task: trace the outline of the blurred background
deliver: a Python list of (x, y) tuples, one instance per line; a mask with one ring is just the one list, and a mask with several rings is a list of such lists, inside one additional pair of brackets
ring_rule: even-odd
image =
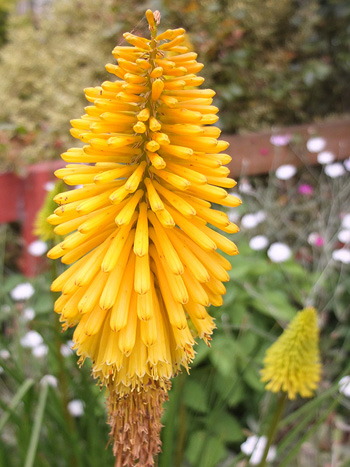
[(297, 400), (287, 405), (286, 418), (276, 440), (277, 452), (270, 465), (313, 466), (350, 466), (350, 323), (350, 116), (350, 3), (345, 0), (242, 0), (179, 0), (175, 1), (67, 0), (0, 0), (0, 327), (0, 466), (19, 467), (113, 466), (111, 448), (106, 448), (108, 437), (103, 394), (90, 378), (88, 362), (81, 370), (70, 347), (72, 332), (61, 333), (48, 285), (57, 271), (44, 257), (52, 241), (41, 228), (39, 237), (33, 234), (33, 221), (48, 194), (46, 210), (49, 215), (54, 166), (66, 148), (77, 145), (69, 133), (69, 119), (80, 117), (86, 104), (83, 89), (110, 79), (103, 65), (114, 62), (111, 52), (116, 44), (123, 44), (122, 33), (148, 34), (144, 13), (147, 7), (162, 13), (161, 29), (184, 27), (188, 34), (187, 42), (204, 65), (205, 86), (217, 92), (214, 103), (221, 110), (218, 124), (231, 144), (229, 152), (233, 159), (230, 168), (239, 185), (234, 191), (244, 202), (228, 215), (242, 230), (235, 236), (241, 255), (230, 259), (232, 267), (223, 306), (210, 308), (218, 326), (210, 350), (200, 342), (190, 377), (183, 373), (175, 379), (164, 416), (163, 451), (158, 460), (159, 467), (226, 467), (255, 465), (254, 444), (247, 448), (245, 440), (265, 434), (277, 400), (265, 391), (259, 373), (265, 352), (300, 308), (313, 304), (318, 310), (323, 368), (322, 382), (315, 398), (310, 401)]

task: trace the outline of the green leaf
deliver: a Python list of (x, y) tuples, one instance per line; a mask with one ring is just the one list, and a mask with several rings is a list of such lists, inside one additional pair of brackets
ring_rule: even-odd
[(258, 336), (252, 332), (248, 331), (246, 331), (240, 335), (238, 340), (237, 343), (240, 347), (241, 351), (246, 355), (250, 355), (253, 351), (257, 345), (259, 340)]
[(198, 366), (205, 360), (206, 360), (211, 351), (209, 347), (207, 346), (203, 340), (200, 340), (198, 344), (194, 349), (196, 353), (195, 358), (191, 366), (193, 368)]
[(230, 407), (233, 407), (242, 400), (245, 396), (241, 378), (236, 375), (224, 376), (218, 373), (214, 379), (214, 388), (217, 393), (222, 401), (222, 403), (226, 404)]
[(257, 293), (253, 295), (255, 295), (255, 299), (253, 303), (257, 310), (263, 313), (272, 317), (278, 321), (290, 321), (294, 316), (297, 310), (290, 304), (286, 295), (286, 294), (278, 290), (265, 290), (262, 294)]
[(206, 438), (204, 449), (202, 455), (201, 461), (199, 465), (202, 467), (217, 467), (218, 463), (226, 457), (226, 451), (224, 443), (214, 437)]
[(183, 391), (183, 400), (186, 406), (193, 410), (198, 412), (205, 413), (208, 411), (208, 406), (207, 395), (202, 385), (195, 381), (187, 378)]
[(37, 294), (37, 298), (34, 304), (34, 306), (36, 314), (42, 314), (51, 313), (53, 309), (53, 305), (52, 294), (42, 293), (38, 296)]
[(186, 457), (187, 459), (193, 467), (216, 467), (218, 463), (225, 458), (226, 454), (224, 443), (215, 437), (209, 436), (205, 431), (197, 431), (191, 436), (186, 453)]
[(260, 380), (260, 376), (258, 370), (258, 369), (254, 367), (256, 366), (250, 365), (245, 370), (243, 374), (243, 378), (250, 388), (251, 388), (255, 391), (262, 392), (264, 391), (264, 385)]
[(206, 433), (203, 431), (198, 431), (193, 433), (190, 437), (187, 450), (186, 453), (186, 457), (191, 464), (197, 466), (202, 452), (206, 436)]
[(231, 337), (223, 336), (218, 335), (212, 342), (212, 347), (211, 351), (209, 355), (212, 362), (214, 366), (222, 375), (227, 376), (233, 373), (235, 369), (236, 365), (236, 360), (238, 352), (237, 346)]
[(212, 412), (210, 414), (206, 419), (207, 426), (209, 431), (216, 436), (216, 438), (222, 441), (227, 442), (237, 442), (241, 441), (244, 437), (241, 426), (235, 417), (227, 412), (219, 409)]

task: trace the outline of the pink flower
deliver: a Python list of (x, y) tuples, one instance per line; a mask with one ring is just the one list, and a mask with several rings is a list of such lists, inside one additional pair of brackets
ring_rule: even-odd
[(314, 189), (311, 185), (307, 184), (301, 184), (298, 188), (298, 192), (303, 195), (310, 196), (313, 194), (314, 190)]
[(283, 135), (272, 135), (270, 139), (271, 144), (278, 147), (283, 146), (287, 146), (291, 140), (292, 136), (290, 134), (287, 134)]
[(324, 244), (324, 240), (322, 236), (318, 233), (316, 232), (314, 232), (310, 234), (308, 238), (308, 243), (313, 246), (322, 247)]
[(315, 246), (316, 246), (320, 247), (324, 245), (324, 239), (320, 236), (318, 236), (315, 241)]
[(267, 155), (269, 151), (268, 148), (264, 147), (263, 146), (260, 150), (260, 154), (264, 156), (265, 156)]

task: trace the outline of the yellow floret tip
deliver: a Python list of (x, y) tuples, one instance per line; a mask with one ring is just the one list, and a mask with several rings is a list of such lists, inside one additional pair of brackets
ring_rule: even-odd
[(281, 391), (287, 393), (289, 399), (295, 399), (298, 394), (302, 397), (312, 397), (319, 384), (321, 373), (321, 367), (319, 351), (319, 332), (317, 322), (317, 311), (312, 307), (308, 307), (298, 313), (275, 343), (267, 350), (264, 362), (264, 367), (261, 371), (261, 381), (267, 383), (266, 390), (277, 392)]

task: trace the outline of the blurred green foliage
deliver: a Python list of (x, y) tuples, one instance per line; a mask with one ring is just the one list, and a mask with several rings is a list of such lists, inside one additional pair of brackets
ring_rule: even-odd
[[(210, 349), (201, 341), (196, 348), (197, 354), (189, 376), (184, 373), (175, 378), (165, 408), (162, 436), (163, 446), (158, 462), (158, 467), (203, 467), (234, 466), (241, 460), (240, 445), (249, 433), (261, 433), (268, 423), (276, 400), (266, 393), (258, 375), (265, 351), (280, 333), (285, 325), (303, 305), (303, 300), (309, 293), (316, 278), (293, 260), (281, 264), (271, 263), (264, 252), (252, 251), (240, 240), (241, 254), (234, 259), (223, 307), (210, 309), (216, 320), (217, 329)], [(0, 363), (3, 372), (0, 377), (0, 465), (8, 467), (94, 467), (114, 464), (111, 448), (106, 449), (108, 433), (103, 392), (91, 381), (89, 361), (79, 370), (75, 353), (61, 353), (61, 347), (72, 337), (73, 329), (61, 334), (58, 319), (52, 311), (54, 298), (49, 291), (50, 274), (42, 274), (32, 281), (36, 293), (26, 301), (14, 302), (10, 295), (13, 288), (27, 280), (19, 275), (12, 274), (2, 281), (0, 292), (1, 311), (0, 315), (3, 337), (0, 347)], [(285, 437), (293, 435), (285, 446), (287, 454), (295, 443), (328, 408), (337, 390), (336, 384), (326, 394), (322, 389), (311, 403), (314, 410), (307, 412), (307, 422), (299, 425), (305, 411), (302, 401), (298, 400), (291, 405), (288, 412), (292, 418), (283, 433)], [(22, 347), (21, 340), (29, 330), (38, 331), (48, 347), (48, 354), (40, 357), (33, 355), (30, 349)], [(78, 417), (71, 416), (67, 403), (77, 399), (83, 403), (84, 413)], [(32, 464), (27, 463), (30, 455), (35, 424), (40, 428)], [(323, 376), (325, 390), (334, 382), (332, 369), (327, 367)], [(57, 378), (57, 386), (46, 389), (42, 378), (48, 374)], [(25, 314), (29, 307), (35, 310), (35, 317), (29, 321)], [(324, 460), (329, 458), (330, 452), (324, 452)], [(327, 342), (327, 330), (321, 339)], [(10, 353), (4, 359), (4, 348)], [(40, 406), (43, 411), (40, 418)]]
[[(164, 418), (163, 451), (158, 464), (163, 467), (180, 466), (185, 462), (192, 466), (213, 467), (228, 454), (229, 450), (236, 451), (244, 437), (243, 430), (250, 418), (258, 416), (259, 406), (264, 389), (259, 380), (259, 371), (265, 349), (280, 331), (276, 318), (283, 324), (292, 317), (296, 309), (287, 284), (277, 265), (270, 266), (263, 254), (259, 256), (244, 248), (243, 256), (234, 258), (224, 306), (211, 312), (216, 317), (217, 328), (211, 349), (201, 342), (196, 348), (197, 354), (189, 379), (184, 373), (175, 379)], [(72, 330), (62, 335), (57, 318), (52, 311), (54, 298), (49, 291), (50, 274), (38, 276), (33, 282), (35, 293), (28, 301), (15, 303), (9, 294), (14, 287), (25, 280), (19, 275), (12, 274), (3, 283), (0, 291), (1, 311), (0, 323), (3, 329), (3, 338), (0, 350), (7, 349), (11, 356), (5, 360), (0, 357), (0, 364), (5, 372), (0, 377), (0, 431), (2, 439), (0, 450), (0, 466), (17, 467), (25, 465), (43, 384), (40, 379), (46, 374), (54, 375), (58, 381), (58, 387), (49, 389), (40, 430), (40, 436), (34, 465), (38, 467), (95, 466), (113, 464), (111, 449), (105, 450), (108, 438), (103, 395), (90, 379), (88, 361), (80, 371), (76, 364), (77, 357), (73, 354), (65, 358), (60, 354), (61, 345), (71, 338)], [(20, 345), (21, 339), (31, 328), (40, 333), (49, 349), (49, 354), (38, 359)], [(300, 267), (292, 262), (285, 269), (291, 280), (306, 291), (311, 284)], [(80, 418), (73, 418), (67, 409), (67, 403), (74, 398), (83, 401), (86, 413)], [(8, 408), (26, 383), (30, 386), (11, 413)], [(35, 310), (34, 320), (29, 322), (24, 318), (27, 307)], [(1, 423), (6, 413), (9, 418), (2, 428)], [(277, 292), (274, 286), (276, 279), (280, 287)]]
[(101, 3), (94, 0), (58, 0), (46, 3), (40, 10), (34, 8), (36, 1), (20, 2), (32, 6), (25, 15), (13, 10), (6, 24), (7, 43), (0, 52), (0, 91), (1, 167), (21, 170), (21, 165), (55, 157), (73, 142), (69, 134), (69, 119), (80, 116), (86, 103), (82, 92), (85, 87), (99, 84), (109, 77), (103, 66), (114, 59), (110, 52), (116, 44), (122, 43), (122, 32), (133, 30), (137, 34), (148, 34), (143, 12), (146, 8), (159, 9), (162, 14), (161, 29), (183, 26), (187, 29), (190, 41), (206, 66), (203, 71), (207, 86), (217, 90), (216, 104), (220, 107), (220, 125), (227, 131), (254, 130), (273, 125), (282, 125), (311, 121), (332, 114), (341, 114), (349, 111), (350, 101), (348, 86), (350, 71), (350, 44), (349, 40), (350, 6), (346, 0), (311, 0), (307, 2), (291, 0), (267, 0), (263, 5), (257, 0), (221, 0), (135, 1), (105, 0)]

